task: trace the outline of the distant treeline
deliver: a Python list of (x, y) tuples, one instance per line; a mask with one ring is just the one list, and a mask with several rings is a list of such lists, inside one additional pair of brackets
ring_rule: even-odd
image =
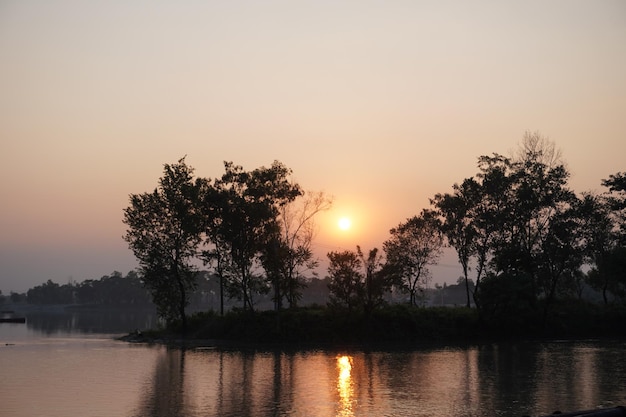
[[(34, 305), (77, 305), (110, 306), (153, 306), (148, 290), (144, 287), (138, 274), (132, 270), (125, 276), (115, 270), (111, 275), (106, 275), (97, 280), (90, 279), (79, 283), (58, 284), (50, 280), (23, 293), (12, 292), (9, 296), (0, 295), (0, 303), (26, 303)], [(453, 307), (464, 306), (466, 299), (466, 289), (463, 277), (459, 277), (456, 284), (436, 284), (434, 288), (425, 288), (421, 294), (419, 306), (436, 307)], [(219, 277), (207, 271), (198, 271), (197, 278), (198, 285), (190, 297), (189, 312), (200, 312), (219, 311)], [(326, 306), (330, 300), (330, 277), (320, 279), (315, 277), (306, 281), (306, 285), (302, 290), (301, 306)], [(583, 290), (573, 298), (583, 301), (594, 303), (602, 302), (602, 296), (600, 292), (585, 284)], [(387, 305), (409, 303), (406, 294), (389, 292), (383, 296)], [(275, 308), (270, 294), (260, 295), (255, 305), (258, 310), (271, 310)], [(237, 309), (239, 303), (235, 300), (227, 300), (225, 306), (227, 310)], [(474, 290), (474, 283), (470, 279), (469, 286), (470, 290)]]
[(132, 271), (125, 276), (116, 271), (109, 275), (106, 275), (97, 280), (89, 279), (79, 283), (72, 282), (61, 285), (50, 280), (38, 286), (33, 287), (26, 292), (26, 302), (35, 305), (68, 305), (73, 304), (123, 306), (141, 306), (152, 305), (152, 302), (137, 273)]
[[(50, 280), (40, 285), (34, 287), (22, 294), (13, 292), (10, 296), (4, 297), (0, 292), (0, 302), (26, 303), (34, 305), (81, 305), (138, 307), (149, 306), (154, 307), (149, 291), (144, 285), (140, 276), (137, 272), (131, 271), (125, 276), (117, 271), (97, 279), (90, 279), (80, 282), (71, 282), (64, 284), (59, 284)], [(219, 300), (219, 277), (207, 271), (198, 271), (195, 275), (197, 286), (190, 296), (190, 302), (188, 308), (189, 312), (218, 310), (220, 305)], [(302, 304), (325, 304), (328, 300), (329, 291), (328, 286), (328, 279), (311, 278), (303, 292)], [(270, 296), (266, 294), (258, 299), (255, 305), (259, 309), (265, 310), (273, 308), (273, 303)], [(225, 306), (228, 311), (239, 304), (236, 300), (227, 300)]]
[[(58, 284), (51, 280), (30, 289), (24, 293), (11, 293), (10, 297), (3, 297), (0, 292), (0, 302), (28, 303), (34, 305), (83, 305), (106, 306), (125, 306), (129, 307), (154, 306), (148, 290), (144, 286), (139, 275), (135, 271), (131, 271), (125, 276), (116, 271), (97, 280), (91, 279), (80, 282), (72, 282), (64, 284)], [(205, 311), (219, 311), (219, 277), (207, 271), (198, 271), (196, 275), (197, 287), (190, 295), (190, 302), (187, 308), (188, 312)], [(328, 302), (329, 296), (328, 279), (313, 278), (307, 281), (307, 286), (303, 290), (302, 305), (318, 304), (323, 305)], [(270, 295), (266, 294), (257, 299), (255, 305), (257, 309), (263, 310), (272, 309), (273, 305)], [(236, 308), (239, 303), (235, 300), (226, 300), (225, 306), (226, 310)]]

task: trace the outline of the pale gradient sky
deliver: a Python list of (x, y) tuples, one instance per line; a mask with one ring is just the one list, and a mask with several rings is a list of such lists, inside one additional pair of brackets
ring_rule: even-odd
[[(165, 164), (185, 156), (201, 177), (221, 176), (225, 159), (252, 169), (279, 160), (294, 170), (294, 177), (305, 189), (320, 190), (335, 196), (334, 209), (322, 218), (316, 247), (321, 258), (328, 250), (381, 247), (390, 228), (419, 212), (436, 192), (450, 192), (452, 184), (476, 173), (476, 157), (495, 152), (507, 154), (514, 149), (526, 130), (538, 131), (553, 140), (562, 151), (572, 173), (570, 185), (576, 191), (601, 190), (600, 180), (626, 168), (626, 3), (622, 1), (261, 1), (156, 1), (2, 0), (0, 11), (0, 290), (22, 292), (49, 279), (60, 283), (96, 279), (115, 270), (126, 273), (137, 265), (122, 236), (122, 211), (128, 204), (128, 194), (153, 190)], [(460, 275), (453, 256), (434, 269), (435, 281), (452, 282)], [(340, 234), (335, 224), (342, 213), (353, 217), (352, 232)]]

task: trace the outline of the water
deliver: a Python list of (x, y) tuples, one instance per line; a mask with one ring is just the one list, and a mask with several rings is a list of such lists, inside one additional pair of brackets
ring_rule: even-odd
[(569, 411), (626, 404), (626, 342), (589, 341), (474, 345), (476, 346), (364, 351), (360, 350), (228, 350), (209, 346), (185, 350), (155, 346), (130, 344), (114, 340), (116, 336), (153, 319), (140, 316), (120, 321), (122, 328), (116, 330), (110, 315), (106, 326), (98, 327), (98, 322), (73, 314), (49, 319), (43, 327), (36, 317), (24, 324), (0, 324), (0, 416), (30, 416), (118, 416), (123, 417), (222, 416), (513, 416), (549, 414), (556, 410)]

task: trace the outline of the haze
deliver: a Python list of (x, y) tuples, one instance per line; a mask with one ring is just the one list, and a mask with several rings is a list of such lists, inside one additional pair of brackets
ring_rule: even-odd
[[(353, 1), (103, 2), (7, 0), (0, 3), (0, 290), (22, 292), (49, 279), (60, 283), (96, 279), (115, 270), (125, 273), (137, 265), (122, 236), (122, 213), (130, 194), (153, 190), (165, 163), (174, 163), (183, 155), (199, 176), (214, 177), (222, 175), (224, 159), (252, 169), (280, 160), (294, 171), (294, 178), (304, 189), (324, 191), (336, 198), (333, 210), (321, 217), (316, 249), (321, 258), (330, 250), (381, 247), (390, 229), (421, 210), (435, 193), (451, 191), (451, 185), (475, 174), (477, 156), (497, 152), (505, 155), (514, 150), (526, 130), (537, 131), (553, 140), (562, 151), (572, 175), (570, 186), (576, 191), (601, 190), (600, 180), (626, 168), (626, 4), (622, 1), (538, 1), (516, 2), (476, 1)], [(459, 274), (452, 256), (435, 269), (435, 281), (454, 281)], [(353, 221), (348, 233), (338, 231), (337, 220), (344, 215)]]

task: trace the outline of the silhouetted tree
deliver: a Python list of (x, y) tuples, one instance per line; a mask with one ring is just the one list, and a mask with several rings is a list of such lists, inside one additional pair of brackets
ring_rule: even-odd
[(534, 163), (538, 162), (549, 169), (565, 165), (561, 150), (557, 148), (555, 143), (548, 138), (537, 131), (534, 132), (526, 131), (518, 145), (517, 149), (512, 158), (515, 161), (522, 163)]
[[(461, 185), (453, 184), (453, 194), (436, 194), (431, 202), (436, 208), (439, 215), (443, 218), (442, 229), (449, 245), (455, 249), (459, 262), (462, 266), (464, 283), (466, 291), (466, 307), (471, 307), (469, 279), (468, 274), (470, 267), (470, 260), (477, 252), (477, 242), (479, 235), (475, 218), (475, 210), (479, 203), (480, 194), (478, 190), (479, 186), (473, 179), (466, 179)], [(479, 275), (476, 280), (481, 280)]]
[(54, 304), (69, 304), (73, 303), (74, 286), (71, 284), (60, 285), (50, 280), (45, 283), (27, 290), (26, 299), (29, 304), (38, 304), (40, 305), (45, 304), (49, 305)]
[(364, 298), (363, 302), (365, 311), (369, 312), (385, 304), (384, 295), (390, 291), (395, 282), (393, 274), (389, 273), (387, 269), (384, 268), (383, 257), (377, 248), (370, 249), (366, 257), (359, 246), (357, 246), (357, 253), (360, 259), (364, 269)]
[[(541, 297), (544, 301), (544, 318), (560, 286), (582, 263), (583, 236), (581, 227), (580, 202), (567, 185), (569, 174), (552, 142), (536, 133), (532, 134), (526, 133), (514, 160), (497, 154), (479, 157), (479, 172), (474, 179), (466, 180), (465, 184), (476, 184), (479, 198), (474, 201), (475, 206), (464, 212), (470, 215), (469, 224), (473, 227), (475, 251), (478, 271), (484, 266), (492, 281), (505, 276), (507, 280), (519, 279), (524, 281), (524, 288), (530, 286), (532, 297), (522, 298), (534, 304)], [(481, 281), (477, 278), (474, 292), (477, 306), (488, 299), (487, 293), (480, 297)]]
[(202, 189), (202, 210), (205, 223), (205, 238), (204, 245), (210, 247), (201, 252), (201, 257), (205, 265), (212, 265), (219, 280), (220, 315), (224, 315), (224, 307), (225, 285), (227, 279), (231, 271), (235, 269), (232, 263), (232, 259), (230, 255), (228, 242), (224, 233), (225, 226), (223, 213), (228, 210), (228, 206), (225, 200), (225, 196), (218, 187), (216, 187), (210, 179), (201, 179)]
[[(10, 298), (11, 302), (15, 304), (20, 303), (24, 303), (22, 302), (26, 301), (26, 295), (22, 293), (19, 293), (11, 291), (10, 294)], [(0, 298), (2, 298), (1, 295)]]
[[(553, 164), (551, 159), (547, 163), (543, 150), (535, 147), (529, 147), (512, 163), (511, 177), (508, 207), (510, 208), (509, 215), (505, 217), (499, 235), (499, 244), (495, 253), (495, 260), (499, 270), (505, 271), (518, 270), (526, 271), (532, 279), (537, 295), (539, 290), (539, 271), (545, 258), (541, 258), (546, 239), (550, 239), (553, 224), (563, 220), (563, 213), (569, 210), (575, 198), (574, 194), (566, 187), (569, 174), (563, 164)], [(571, 244), (570, 240), (564, 244)]]
[(609, 303), (609, 294), (621, 298), (626, 289), (626, 275), (621, 268), (622, 258), (626, 245), (626, 182), (624, 174), (618, 173), (601, 182), (604, 186), (609, 187), (609, 191), (601, 195), (586, 194), (583, 199), (581, 216), (584, 220), (585, 238), (587, 261), (594, 266), (588, 275), (589, 283), (592, 287), (601, 291), (605, 304)]
[(272, 283), (274, 291), (273, 299), (277, 310), (281, 308), (283, 296), (287, 301), (290, 307), (295, 307), (302, 296), (302, 290), (306, 285), (303, 280), (305, 271), (311, 271), (319, 265), (318, 260), (314, 258), (311, 245), (316, 232), (315, 216), (321, 212), (329, 209), (333, 201), (322, 192), (310, 193), (302, 195), (296, 199), (279, 207), (278, 230), (264, 249), (262, 259), (265, 270)]
[(582, 222), (580, 217), (579, 202), (572, 193), (560, 202), (560, 206), (550, 220), (549, 227), (546, 232), (546, 236), (541, 239), (541, 246), (536, 256), (538, 265), (538, 277), (541, 293), (545, 299), (543, 319), (544, 326), (548, 317), (549, 310), (557, 295), (557, 290), (563, 286), (564, 279), (573, 279), (575, 272), (580, 270), (584, 260), (584, 244)]
[(330, 262), (328, 270), (330, 281), (328, 285), (330, 292), (330, 305), (342, 307), (352, 310), (361, 304), (364, 292), (363, 277), (361, 270), (362, 264), (358, 254), (352, 251), (345, 251), (339, 252), (332, 251), (327, 254)]
[(174, 165), (166, 164), (158, 186), (152, 193), (134, 194), (130, 195), (130, 206), (124, 210), (124, 222), (128, 228), (124, 237), (139, 262), (143, 283), (150, 291), (159, 315), (169, 322), (181, 319), (183, 332), (186, 330), (186, 316), (185, 309), (189, 302), (189, 296), (196, 286), (195, 278), (196, 268), (193, 263), (202, 239), (203, 225), (203, 218), (199, 209), (199, 203), (201, 184), (193, 179), (193, 170), (182, 158)]
[(248, 172), (230, 162), (225, 162), (225, 174), (210, 185), (205, 202), (209, 220), (207, 233), (208, 243), (212, 248), (204, 252), (204, 259), (218, 263), (217, 272), (222, 278), (229, 296), (242, 301), (244, 310), (253, 309), (252, 294), (256, 292), (264, 293), (270, 288), (264, 279), (260, 256), (264, 248), (278, 235), (280, 228), (278, 221), (280, 207), (293, 200), (302, 193), (299, 186), (287, 180), (292, 171), (276, 160), (270, 168), (262, 167)]
[(477, 293), (477, 297), (481, 310), (481, 317), (491, 323), (497, 323), (506, 327), (522, 324), (530, 315), (534, 308), (535, 295), (531, 277), (523, 271), (511, 271), (509, 272), (496, 274), (492, 272), (488, 272), (483, 279), (481, 291)]
[(610, 175), (608, 179), (602, 180), (602, 185), (608, 187), (609, 191), (606, 197), (606, 201), (611, 211), (610, 215), (615, 226), (614, 231), (617, 239), (617, 243), (622, 246), (626, 246), (626, 173), (618, 172), (618, 173)]
[(409, 293), (411, 305), (417, 305), (417, 294), (421, 287), (426, 284), (430, 277), (429, 266), (435, 264), (441, 254), (444, 240), (441, 230), (441, 224), (435, 212), (428, 210), (423, 210), (419, 216), (414, 216), (398, 226), (390, 230), (391, 238), (383, 243), (389, 270), (396, 274), (404, 290)]
[(475, 247), (476, 264), (475, 283), (473, 294), (474, 302), (481, 313), (481, 299), (480, 295), (482, 279), (487, 275), (494, 256), (494, 248), (496, 248), (500, 230), (509, 212), (511, 180), (511, 160), (495, 153), (492, 157), (484, 156), (478, 158), (479, 173), (475, 177), (468, 180), (478, 195), (475, 201), (476, 205), (471, 210), (472, 223), (476, 234), (474, 243)]
[[(495, 153), (492, 157), (482, 155), (478, 160), (479, 173), (474, 177), (465, 179), (460, 185), (453, 184), (453, 194), (436, 194), (431, 201), (442, 220), (441, 227), (448, 244), (455, 249), (460, 263), (462, 267), (466, 293), (466, 305), (470, 305), (469, 298), (470, 290), (475, 304), (480, 312), (481, 302), (480, 292), (482, 280), (488, 271), (494, 254), (495, 242), (501, 227), (510, 211), (510, 196), (512, 185), (512, 163), (510, 159)], [(472, 263), (476, 269), (474, 280), (469, 279), (469, 270)], [(470, 286), (470, 281), (476, 282)]]
[(480, 311), (480, 303), (487, 298), (480, 295), (483, 274), (490, 273), (490, 281), (505, 273), (509, 280), (518, 277), (527, 279), (535, 295), (531, 299), (535, 300), (540, 296), (546, 298), (546, 306), (552, 301), (561, 281), (581, 264), (582, 241), (578, 209), (579, 203), (574, 193), (566, 187), (569, 174), (562, 161), (561, 153), (550, 140), (537, 133), (526, 132), (513, 158), (508, 158), (498, 154), (478, 157), (478, 175), (453, 186), (453, 194), (437, 194), (431, 201), (442, 219), (442, 229), (449, 245), (455, 248), (464, 274), (469, 306), (469, 284), (468, 273), (471, 263), (475, 264), (476, 274), (473, 294), (475, 303)]

